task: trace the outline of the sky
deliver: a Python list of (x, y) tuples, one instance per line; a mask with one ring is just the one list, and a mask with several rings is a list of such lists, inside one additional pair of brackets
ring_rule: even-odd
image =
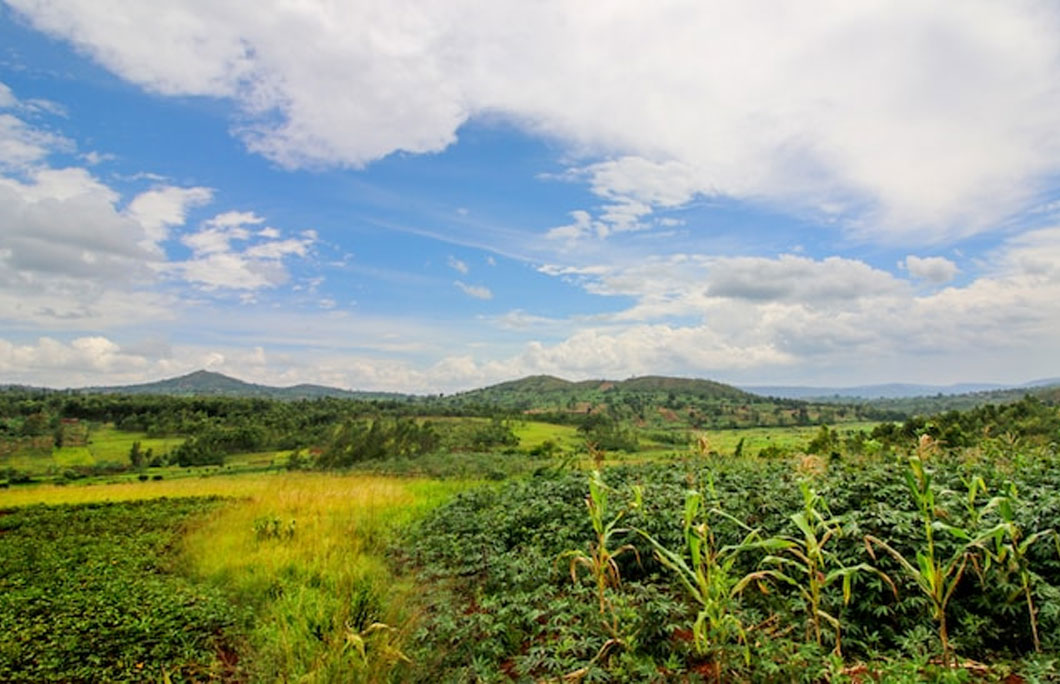
[(667, 374), (742, 384), (845, 386), (878, 383), (1020, 382), (1060, 375), (1060, 7), (1044, 1), (808, 0), (804, 2), (409, 0), (0, 0), (0, 382), (65, 387), (149, 382), (203, 368), (274, 386), (310, 382), (354, 389), (446, 394), (541, 372), (575, 380)]

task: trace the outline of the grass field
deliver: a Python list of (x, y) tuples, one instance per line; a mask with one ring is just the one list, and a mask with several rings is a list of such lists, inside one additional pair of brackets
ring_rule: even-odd
[[(722, 454), (728, 454), (734, 451), (741, 440), (744, 441), (744, 453), (757, 453), (763, 448), (773, 445), (784, 449), (797, 450), (803, 448), (820, 430), (820, 426), (788, 426), (704, 431), (698, 434), (706, 435), (710, 448)], [(840, 436), (861, 430), (871, 431), (878, 423), (874, 422), (859, 422), (857, 423), (845, 423), (830, 427), (836, 430)]]
[(516, 421), (513, 426), (512, 430), (520, 439), (519, 448), (527, 451), (539, 447), (547, 441), (551, 440), (561, 448), (568, 449), (578, 449), (584, 444), (584, 437), (572, 426), (558, 425), (537, 421)]
[(149, 438), (145, 433), (122, 431), (108, 425), (92, 429), (89, 434), (88, 443), (84, 445), (56, 447), (49, 449), (24, 449), (8, 454), (0, 454), (0, 467), (12, 467), (33, 474), (42, 474), (59, 469), (81, 466), (92, 466), (106, 464), (128, 464), (130, 451), (134, 442), (139, 442), (143, 451), (151, 449), (155, 455), (164, 455), (184, 442), (183, 437)]

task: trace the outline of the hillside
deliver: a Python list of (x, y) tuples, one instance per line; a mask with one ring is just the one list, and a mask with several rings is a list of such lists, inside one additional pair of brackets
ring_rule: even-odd
[(658, 376), (642, 376), (621, 381), (599, 380), (589, 380), (574, 382), (548, 375), (537, 375), (498, 384), (455, 395), (449, 399), (459, 403), (476, 404), (488, 404), (525, 409), (572, 408), (571, 403), (610, 403), (606, 400), (626, 394), (661, 395), (663, 400), (669, 399), (670, 395), (709, 400), (751, 401), (758, 397), (731, 386), (708, 380)]
[(201, 370), (186, 375), (155, 382), (134, 385), (85, 388), (79, 391), (87, 393), (126, 394), (143, 394), (177, 396), (215, 396), (293, 400), (329, 397), (352, 399), (404, 399), (406, 395), (392, 393), (351, 391), (311, 384), (301, 384), (289, 387), (275, 387), (246, 382), (215, 372)]

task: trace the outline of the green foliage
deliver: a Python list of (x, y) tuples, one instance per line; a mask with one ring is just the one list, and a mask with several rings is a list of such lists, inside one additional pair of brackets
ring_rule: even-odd
[(828, 588), (837, 582), (842, 584), (843, 605), (851, 601), (853, 576), (859, 572), (876, 572), (896, 592), (893, 582), (885, 575), (866, 563), (845, 567), (835, 551), (830, 548), (829, 543), (840, 539), (843, 534), (843, 521), (828, 514), (827, 505), (807, 481), (799, 484), (803, 495), (803, 510), (789, 517), (800, 534), (791, 536), (778, 536), (766, 541), (779, 551), (762, 559), (762, 563), (770, 568), (748, 575), (744, 582), (765, 578), (794, 587), (802, 598), (807, 619), (809, 636), (818, 646), (822, 646), (822, 620), (835, 630), (834, 653), (841, 654), (841, 624), (836, 614), (825, 609)]
[(219, 444), (208, 437), (189, 439), (177, 447), (170, 455), (170, 462), (183, 467), (214, 465), (223, 465), (225, 461), (225, 452)]
[[(907, 462), (908, 475), (889, 458), (842, 458), (808, 481), (796, 459), (717, 458), (687, 473), (669, 464), (614, 467), (593, 478), (586, 509), (585, 475), (554, 473), (464, 493), (409, 532), (406, 542), (429, 590), (428, 621), (408, 649), (413, 676), (457, 679), (510, 677), (537, 680), (573, 675), (596, 680), (632, 681), (721, 677), (731, 681), (845, 681), (844, 657), (868, 663), (864, 673), (890, 681), (959, 679), (961, 671), (938, 665), (941, 619), (945, 615), (949, 653), (993, 663), (1034, 651), (1037, 630), (1043, 657), (1032, 667), (1049, 669), (1047, 657), (1060, 658), (1060, 557), (1054, 543), (1027, 543), (1022, 549), (1039, 626), (1032, 628), (1023, 583), (1012, 550), (998, 550), (1016, 529), (998, 527), (1010, 513), (1021, 541), (1055, 539), (1044, 532), (1060, 527), (1060, 457), (1046, 452), (1014, 469), (951, 459), (939, 450), (919, 472)], [(594, 581), (570, 583), (569, 567), (555, 567), (558, 554), (579, 548), (577, 569), (587, 569)], [(982, 506), (990, 492), (1005, 492), (1009, 481), (1019, 485), (1020, 498), (1002, 513), (999, 502)], [(626, 502), (638, 488), (643, 493), (639, 506), (612, 503), (616, 496)], [(866, 536), (877, 552), (874, 562), (863, 541)], [(741, 640), (754, 656), (744, 661)], [(637, 552), (614, 553), (630, 544)], [(927, 549), (928, 528), (935, 548)]]
[[(673, 551), (646, 532), (638, 530), (652, 545), (657, 558), (665, 567), (674, 572), (698, 608), (691, 630), (693, 643), (698, 655), (708, 656), (713, 665), (713, 676), (719, 680), (728, 676), (727, 651), (736, 642), (742, 647), (745, 662), (750, 663), (750, 650), (747, 644), (747, 631), (740, 617), (737, 596), (754, 575), (750, 574), (741, 577), (736, 565), (742, 552), (763, 548), (776, 548), (777, 542), (760, 542), (758, 530), (751, 529), (716, 506), (703, 510), (703, 492), (691, 489), (686, 495), (682, 519), (683, 549), (678, 552)], [(736, 544), (722, 545), (716, 536), (712, 522), (716, 518), (730, 521), (747, 534)], [(712, 498), (716, 498), (712, 483), (708, 489)]]
[(167, 552), (184, 522), (217, 506), (215, 501), (199, 499), (60, 507), (30, 507), (0, 513), (0, 681), (157, 681), (163, 678), (200, 680), (219, 674), (215, 664), (218, 654), (227, 648), (227, 635), (238, 623), (236, 610), (214, 590), (191, 582), (167, 569)]
[[(917, 507), (923, 532), (922, 544), (915, 552), (915, 565), (889, 543), (872, 535), (866, 536), (866, 546), (871, 554), (875, 546), (881, 548), (893, 557), (930, 602), (931, 617), (936, 622), (944, 663), (948, 662), (951, 652), (947, 619), (947, 607), (970, 562), (974, 562), (974, 530), (970, 531), (940, 519), (932, 473), (922, 460), (932, 442), (926, 437), (921, 442), (919, 453), (909, 458), (907, 470), (903, 473), (910, 493)], [(941, 552), (936, 542), (936, 532), (944, 532), (959, 541), (959, 545), (948, 554)]]
[(604, 414), (590, 414), (584, 418), (578, 428), (579, 432), (583, 433), (586, 440), (597, 448), (604, 451), (636, 451), (638, 447), (638, 439), (635, 431), (630, 427)]
[(330, 443), (317, 459), (317, 465), (326, 468), (344, 468), (359, 462), (415, 456), (430, 452), (438, 447), (438, 437), (430, 422), (421, 423), (413, 419), (401, 418), (390, 421), (378, 418), (370, 421), (349, 419), (334, 430)]

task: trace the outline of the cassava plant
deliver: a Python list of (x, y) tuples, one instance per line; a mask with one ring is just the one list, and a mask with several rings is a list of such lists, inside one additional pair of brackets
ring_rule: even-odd
[(841, 625), (838, 617), (822, 609), (822, 602), (829, 587), (838, 582), (842, 584), (843, 604), (849, 603), (852, 592), (852, 578), (858, 572), (871, 572), (878, 575), (897, 593), (893, 583), (887, 575), (865, 562), (852, 566), (843, 566), (835, 552), (829, 548), (830, 542), (842, 535), (842, 524), (840, 519), (831, 516), (826, 504), (807, 482), (802, 482), (803, 510), (789, 517), (802, 536), (777, 536), (768, 540), (779, 549), (778, 553), (766, 556), (761, 563), (773, 567), (749, 574), (737, 586), (737, 592), (753, 581), (767, 579), (794, 587), (802, 599), (807, 618), (807, 635), (820, 646), (822, 642), (822, 621), (835, 630), (835, 653), (841, 656)]
[(1022, 593), (1026, 605), (1035, 651), (1041, 653), (1041, 647), (1037, 619), (1037, 608), (1034, 604), (1032, 586), (1038, 577), (1030, 568), (1028, 552), (1035, 543), (1046, 538), (1052, 538), (1060, 556), (1060, 535), (1053, 529), (1041, 530), (1027, 536), (1016, 519), (1016, 511), (1021, 502), (1016, 484), (1009, 482), (1006, 493), (992, 499), (984, 509), (984, 513), (988, 511), (995, 511), (1000, 521), (982, 533), (976, 543), (986, 552), (986, 564), (988, 570), (991, 563), (996, 563), (1007, 572), (1015, 574), (1019, 578), (1020, 587), (1016, 594)]

